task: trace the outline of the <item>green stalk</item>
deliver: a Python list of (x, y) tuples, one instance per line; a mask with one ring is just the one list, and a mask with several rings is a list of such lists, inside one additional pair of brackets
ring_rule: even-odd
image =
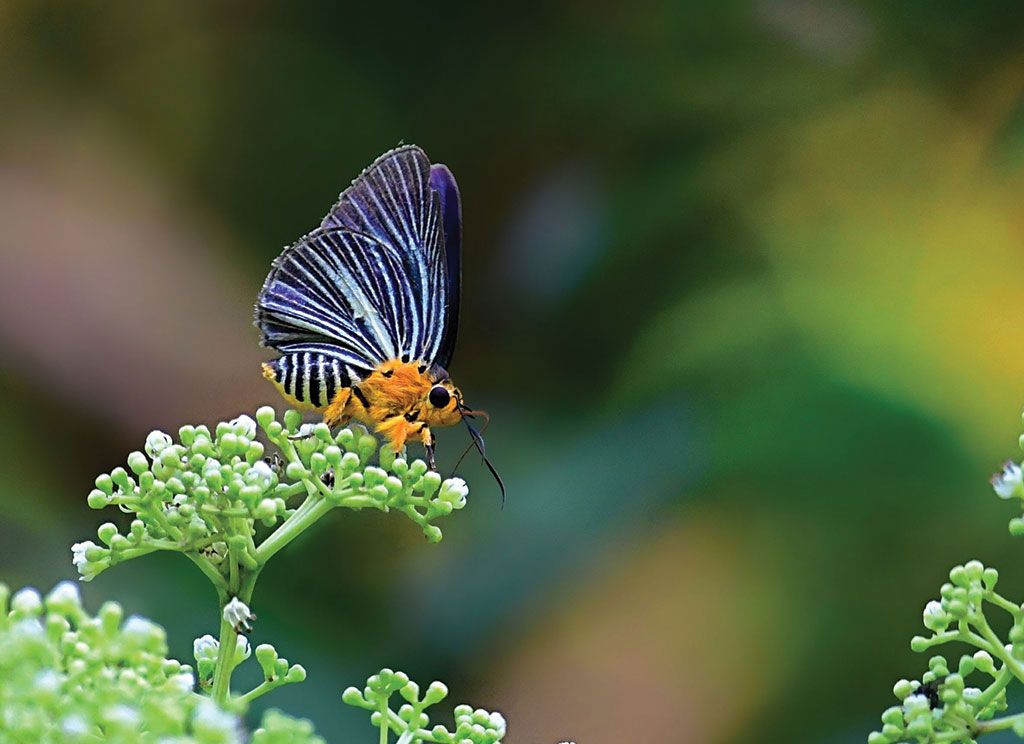
[(221, 707), (225, 707), (230, 693), (230, 681), (234, 665), (234, 658), (238, 634), (225, 617), (223, 611), (228, 601), (223, 601), (221, 605), (221, 618), (218, 657), (213, 677), (213, 688), (211, 694), (214, 701)]
[(333, 508), (333, 505), (320, 495), (311, 494), (284, 523), (262, 542), (256, 550), (256, 559), (260, 566), (264, 565), (270, 558)]

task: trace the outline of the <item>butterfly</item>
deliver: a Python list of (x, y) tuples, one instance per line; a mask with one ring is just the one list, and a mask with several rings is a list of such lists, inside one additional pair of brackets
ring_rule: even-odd
[(482, 437), (467, 419), (486, 413), (469, 409), (447, 371), (455, 347), (461, 286), (461, 199), (455, 178), (444, 164), (431, 164), (421, 148), (408, 144), (385, 153), (357, 177), (316, 229), (288, 248), (275, 260), (256, 301), (255, 318), (261, 345), (275, 349), (281, 356), (263, 364), (263, 374), (295, 408), (322, 412), (324, 422), (333, 428), (355, 419), (372, 427), (398, 452), (412, 439), (424, 444), (431, 468), (435, 468), (433, 428), (465, 422), (474, 444), (505, 495), (501, 480), (487, 458)]

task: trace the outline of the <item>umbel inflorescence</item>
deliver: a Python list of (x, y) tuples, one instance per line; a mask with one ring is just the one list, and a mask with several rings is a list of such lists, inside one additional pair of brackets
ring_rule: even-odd
[[(299, 413), (290, 409), (279, 422), (272, 408), (263, 407), (254, 419), (244, 415), (214, 428), (186, 426), (179, 429), (177, 441), (163, 432), (150, 433), (143, 450), (129, 454), (127, 465), (97, 478), (87, 503), (95, 509), (113, 506), (134, 516), (125, 531), (108, 521), (97, 529), (97, 539), (74, 544), (71, 558), (85, 582), (119, 563), (159, 550), (180, 552), (198, 566), (215, 587), (219, 599), (218, 632), (194, 640), (194, 667), (166, 658), (165, 631), (138, 616), (123, 620), (121, 607), (108, 601), (94, 618), (83, 609), (75, 586), (64, 582), (45, 597), (27, 588), (13, 596), (0, 584), (0, 738), (37, 742), (158, 742), (162, 744), (320, 744), (310, 723), (269, 710), (254, 733), (246, 733), (240, 718), (252, 701), (282, 685), (306, 679), (304, 667), (288, 662), (267, 642), (251, 648), (253, 588), (263, 567), (277, 553), (326, 514), (339, 507), (357, 511), (367, 508), (406, 515), (432, 543), (443, 537), (435, 521), (465, 506), (468, 490), (462, 478), (443, 479), (421, 460), (408, 461), (357, 425), (332, 433), (326, 425), (302, 425)], [(346, 703), (370, 709), (382, 743), (394, 732), (400, 744), (495, 744), (506, 734), (501, 715), (458, 705), (453, 729), (429, 724), (424, 709), (445, 697), (448, 689), (436, 681), (420, 697), (418, 686), (403, 674), (385, 669), (369, 679), (362, 693), (352, 687), (343, 694)], [(231, 690), (233, 669), (254, 655), (264, 680), (247, 692)], [(389, 705), (395, 692), (405, 701), (395, 711)], [(272, 452), (257, 438), (260, 429)]]
[[(917, 680), (899, 680), (892, 690), (900, 703), (882, 713), (882, 729), (868, 735), (869, 744), (970, 742), (987, 733), (1009, 730), (1024, 739), (1024, 712), (1003, 715), (1008, 708), (1007, 690), (1024, 683), (1024, 605), (997, 592), (998, 572), (975, 559), (950, 570), (948, 582), (942, 585), (938, 598), (928, 602), (923, 611), (923, 623), (929, 634), (915, 636), (911, 642), (912, 649), (919, 652), (932, 651), (953, 642), (975, 648), (972, 653), (962, 654), (955, 661), (943, 654), (930, 657), (928, 670)], [(999, 498), (1014, 500), (1024, 510), (1024, 471), (1019, 463), (1009, 461), (990, 481)], [(994, 630), (992, 620), (996, 613), (1005, 613), (1012, 624), (1003, 638)], [(1024, 518), (1016, 517), (1010, 521), (1010, 533), (1016, 536), (1024, 535)]]
[[(256, 571), (306, 527), (332, 508), (395, 510), (407, 515), (433, 543), (443, 536), (433, 521), (465, 506), (468, 489), (460, 477), (443, 480), (420, 459), (409, 463), (385, 446), (379, 450), (378, 466), (370, 464), (379, 442), (362, 427), (343, 428), (334, 436), (325, 424), (301, 426), (298, 411), (286, 411), (283, 423), (276, 420), (273, 409), (265, 407), (258, 410), (255, 421), (247, 415), (218, 425), (213, 433), (205, 426), (180, 428), (178, 442), (156, 430), (147, 439), (144, 451), (129, 454), (127, 471), (123, 466), (97, 478), (87, 503), (95, 509), (112, 505), (137, 516), (124, 535), (109, 521), (96, 531), (100, 542), (86, 541), (73, 546), (74, 561), (83, 579), (89, 580), (112, 565), (159, 549), (184, 553), (203, 570), (220, 590), (230, 590), (231, 576), (241, 568)], [(256, 438), (257, 422), (277, 451), (268, 457), (263, 444)], [(269, 528), (260, 540), (260, 528)]]

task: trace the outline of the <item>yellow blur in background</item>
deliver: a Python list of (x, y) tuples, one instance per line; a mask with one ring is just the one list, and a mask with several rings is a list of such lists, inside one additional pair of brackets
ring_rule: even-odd
[[(993, 498), (985, 480), (1016, 449), (1024, 376), (1019, 324), (1024, 314), (1024, 18), (1013, 3), (887, 3), (793, 0), (716, 3), (555, 3), (539, 7), (414, 4), (379, 6), (165, 3), (100, 5), (12, 1), (0, 8), (0, 580), (45, 588), (73, 575), (69, 548), (105, 519), (84, 503), (94, 476), (120, 464), (152, 429), (218, 421), (278, 400), (263, 378), (250, 308), (273, 256), (317, 223), (344, 186), (380, 153), (405, 140), (450, 166), (461, 184), (465, 225), (463, 314), (452, 372), (472, 404), (492, 412), (487, 449), (509, 485), (505, 509), (485, 469), (467, 457), (470, 502), (435, 547), (385, 515), (337, 515), (288, 550), (264, 573), (254, 601), (259, 633), (309, 670), (308, 682), (276, 691), (269, 703), (312, 720), (329, 742), (373, 737), (361, 712), (340, 705), (340, 692), (385, 665), (450, 684), (453, 698), (506, 713), (514, 742), (860, 742), (892, 700), (891, 683), (927, 668), (907, 644), (951, 565), (975, 557), (1000, 568), (1006, 586), (1022, 586), (1021, 545), (1006, 534), (1009, 507)], [(168, 627), (173, 655), (188, 660), (192, 639), (216, 627), (205, 580), (181, 556), (151, 556), (105, 573), (83, 589), (90, 604), (112, 598)], [(450, 468), (465, 443), (459, 431), (441, 432), (439, 465)]]

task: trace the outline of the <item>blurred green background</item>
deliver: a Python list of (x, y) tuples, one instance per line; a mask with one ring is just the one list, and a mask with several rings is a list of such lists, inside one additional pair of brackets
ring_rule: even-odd
[[(1010, 508), (994, 499), (985, 479), (1016, 449), (1024, 382), (1020, 319), (1024, 314), (1024, 16), (1015, 2), (849, 2), (841, 0), (605, 3), (98, 3), (4, 1), (0, 13), (0, 578), (44, 588), (73, 575), (68, 546), (114, 515), (90, 511), (84, 502), (94, 476), (122, 463), (152, 429), (219, 420), (279, 399), (261, 377), (251, 305), (274, 255), (316, 224), (345, 185), (380, 153), (405, 140), (452, 167), (462, 188), (465, 228), (463, 318), (452, 374), (472, 405), (492, 412), (487, 446), (510, 491), (503, 511), (491, 478), (472, 456), (460, 470), (472, 487), (469, 509), (447, 522), (443, 544), (428, 546), (412, 525), (377, 514), (336, 514), (273, 562), (257, 586), (255, 643), (266, 640), (309, 670), (309, 682), (270, 695), (267, 703), (312, 719), (329, 741), (373, 741), (363, 712), (341, 706), (340, 692), (384, 664), (451, 684), (452, 698), (505, 712), (514, 742), (862, 742), (892, 698), (891, 683), (927, 668), (907, 645), (950, 566), (974, 556), (1000, 567), (1010, 596), (1024, 597), (1024, 546), (1006, 533)], [(216, 631), (212, 591), (190, 563), (177, 556), (151, 556), (106, 573), (83, 589), (92, 607), (111, 597), (169, 627), (173, 654), (189, 659), (193, 636)], [(465, 431), (440, 432), (441, 463), (449, 468), (464, 445)]]

